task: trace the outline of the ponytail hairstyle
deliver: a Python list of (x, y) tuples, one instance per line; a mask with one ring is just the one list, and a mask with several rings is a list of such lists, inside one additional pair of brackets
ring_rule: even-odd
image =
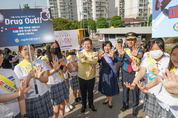
[(52, 55), (51, 54), (51, 50), (50, 52), (52, 44), (55, 43), (56, 43), (58, 47), (58, 51), (57, 55), (58, 59), (61, 59), (62, 57), (61, 50), (57, 41), (55, 40), (56, 41), (52, 43), (48, 43), (46, 49), (46, 53), (50, 63), (51, 67), (53, 67), (51, 63), (52, 61), (53, 63)]
[[(168, 67), (169, 72), (170, 71), (174, 65), (173, 64), (171, 60), (171, 57), (170, 60)], [(171, 56), (174, 49), (178, 48), (178, 45), (176, 45), (172, 50), (170, 56)]]

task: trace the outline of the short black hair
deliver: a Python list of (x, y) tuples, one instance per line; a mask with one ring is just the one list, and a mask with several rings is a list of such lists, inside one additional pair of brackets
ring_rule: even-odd
[(160, 49), (164, 52), (165, 52), (165, 44), (163, 39), (161, 38), (154, 38), (156, 39), (152, 39), (149, 45), (149, 49), (151, 49), (154, 44), (156, 43)]
[(42, 50), (41, 49), (37, 49), (37, 53), (42, 53)]
[(104, 48), (108, 43), (111, 47), (112, 48), (113, 47), (111, 41), (105, 41), (102, 45), (103, 51), (104, 49)]
[(5, 54), (9, 54), (10, 53), (10, 49), (8, 48), (4, 48), (4, 52)]
[(83, 40), (83, 44), (85, 41), (90, 41), (91, 45), (92, 45), (92, 40), (90, 38), (86, 38)]

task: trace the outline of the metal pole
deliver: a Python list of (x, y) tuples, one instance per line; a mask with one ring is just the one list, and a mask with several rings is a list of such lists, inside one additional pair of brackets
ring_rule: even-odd
[(149, 26), (149, 19), (150, 11), (150, 7), (148, 10), (147, 22), (147, 26)]
[[(28, 44), (28, 48), (29, 52), (31, 65), (32, 69), (32, 72), (34, 70), (33, 65), (32, 57), (31, 53), (30, 44)], [(38, 94), (38, 90), (36, 82), (36, 78), (34, 77), (33, 76), (33, 81), (35, 86), (35, 90), (36, 94)]]

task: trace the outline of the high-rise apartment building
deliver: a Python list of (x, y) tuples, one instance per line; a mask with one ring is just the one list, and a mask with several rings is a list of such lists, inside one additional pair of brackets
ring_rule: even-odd
[(145, 20), (147, 19), (152, 10), (152, 0), (47, 0), (48, 6), (50, 8), (51, 8), (52, 15), (55, 19), (57, 17), (61, 17), (65, 18), (69, 20), (76, 20), (80, 21), (83, 19), (91, 19), (96, 20), (100, 17), (110, 18), (116, 15), (117, 15), (121, 16), (122, 20), (124, 18), (135, 18), (139, 17)]
[(103, 17), (108, 18), (108, 1), (106, 0), (47, 0), (48, 6), (50, 8), (51, 8), (52, 15), (54, 18), (61, 17), (65, 18), (69, 20), (79, 20), (79, 21), (83, 19), (92, 19), (96, 20), (100, 17)]
[(125, 0), (125, 18), (135, 18), (140, 17), (140, 18), (145, 20), (146, 19), (148, 18), (149, 14), (151, 14), (152, 4), (151, 6), (152, 2), (151, 0)]

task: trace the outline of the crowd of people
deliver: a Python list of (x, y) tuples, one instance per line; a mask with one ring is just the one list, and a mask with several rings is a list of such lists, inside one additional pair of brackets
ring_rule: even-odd
[(113, 45), (110, 41), (104, 41), (99, 52), (94, 52), (92, 49), (92, 40), (86, 37), (81, 43), (82, 48), (79, 50), (75, 50), (61, 51), (60, 47), (57, 41), (47, 44), (46, 50), (37, 49), (37, 57), (34, 56), (35, 52), (35, 48), (34, 45), (30, 45), (33, 64), (33, 71), (31, 64), (29, 51), (27, 45), (19, 46), (19, 54), (22, 54), (23, 59), (19, 64), (19, 58), (14, 52), (11, 56), (11, 51), (7, 48), (0, 52), (0, 64), (2, 68), (0, 68), (0, 113), (2, 117), (25, 118), (49, 118), (47, 117), (58, 118), (56, 117), (64, 118), (64, 113), (69, 111), (74, 108), (69, 102), (69, 86), (71, 86), (76, 103), (82, 102), (81, 113), (84, 113), (87, 107), (87, 104), (92, 111), (96, 112), (97, 110), (94, 105), (94, 95), (93, 91), (95, 83), (95, 79), (96, 65), (99, 65), (99, 80), (98, 91), (107, 97), (102, 104), (107, 105), (110, 110), (114, 107), (112, 100), (115, 95), (119, 94), (119, 89), (118, 78), (121, 77), (121, 79), (123, 90), (123, 105), (120, 110), (123, 112), (129, 109), (129, 92), (131, 89), (133, 96), (133, 109), (132, 113), (135, 117), (138, 113), (139, 100), (145, 101), (143, 109), (146, 113), (146, 117), (151, 118), (178, 118), (178, 69), (178, 45), (173, 48), (170, 55), (165, 52), (165, 44), (162, 38), (151, 39), (148, 41), (142, 38), (140, 46), (136, 46), (137, 36), (133, 31), (126, 34), (126, 42), (127, 46), (123, 46), (123, 39), (117, 39), (117, 43), (115, 47)]

